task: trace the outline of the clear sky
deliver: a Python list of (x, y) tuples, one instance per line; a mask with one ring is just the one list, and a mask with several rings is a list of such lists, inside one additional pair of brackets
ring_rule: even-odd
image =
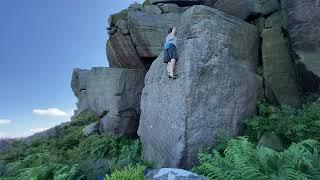
[(105, 45), (107, 37), (107, 20), (109, 15), (127, 7), (134, 2), (140, 3), (144, 0), (24, 0), (0, 0), (0, 58), (0, 137), (15, 137), (26, 136), (69, 120), (75, 107), (76, 99), (73, 94), (70, 85), (71, 77), (73, 68), (89, 68), (99, 66), (108, 66), (105, 51)]

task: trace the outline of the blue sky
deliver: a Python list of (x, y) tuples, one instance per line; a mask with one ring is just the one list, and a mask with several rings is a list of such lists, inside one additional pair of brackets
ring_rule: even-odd
[(74, 96), (70, 87), (71, 76), (73, 68), (89, 68), (99, 66), (108, 66), (105, 52), (107, 19), (109, 15), (127, 7), (134, 2), (142, 2), (142, 0), (50, 0), (0, 0), (0, 58), (0, 137), (15, 137), (26, 136), (69, 120), (75, 107), (76, 98)]

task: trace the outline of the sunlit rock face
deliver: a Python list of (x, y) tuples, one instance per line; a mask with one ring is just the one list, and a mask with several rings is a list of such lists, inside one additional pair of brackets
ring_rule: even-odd
[(92, 111), (102, 118), (101, 121), (101, 132), (121, 135), (122, 136), (135, 136), (137, 131), (140, 112), (140, 102), (141, 92), (144, 85), (145, 70), (133, 69), (105, 68), (101, 67), (102, 68), (93, 68), (90, 70), (75, 69), (73, 73), (72, 82), (72, 88), (76, 97), (78, 98), (77, 109), (75, 112), (75, 116), (84, 111), (88, 110)]
[(163, 52), (153, 63), (147, 74), (141, 100), (141, 113), (138, 133), (142, 143), (143, 158), (154, 163), (158, 167), (177, 167), (190, 168), (196, 161), (196, 156), (199, 148), (212, 146), (216, 142), (215, 135), (221, 131), (225, 131), (234, 136), (239, 134), (242, 130), (241, 121), (254, 113), (257, 100), (259, 82), (256, 73), (258, 58), (258, 40), (256, 27), (232, 16), (227, 15), (221, 11), (205, 6), (193, 6), (182, 15), (178, 28), (178, 46), (179, 58), (176, 68), (176, 72), (180, 78), (176, 80), (169, 80), (163, 62)]

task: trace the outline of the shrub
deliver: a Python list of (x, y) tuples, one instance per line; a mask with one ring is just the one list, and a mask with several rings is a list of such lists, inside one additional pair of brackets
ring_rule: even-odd
[[(0, 153), (0, 161), (6, 165), (5, 176), (0, 178), (15, 179), (77, 179), (83, 177), (89, 177), (89, 172), (80, 168), (84, 168), (83, 164), (87, 162), (98, 162), (97, 166), (100, 167), (99, 162), (105, 162), (106, 170), (100, 169), (96, 172), (90, 172), (92, 174), (103, 175), (108, 172), (110, 173), (115, 170), (120, 170), (129, 165), (134, 165), (140, 162), (141, 146), (139, 140), (130, 140), (121, 138), (117, 136), (94, 135), (86, 137), (82, 135), (81, 130), (87, 125), (98, 120), (95, 115), (81, 113), (76, 119), (69, 123), (56, 127), (57, 131), (57, 136), (49, 138), (47, 137), (41, 137), (25, 141), (26, 140), (18, 140), (12, 143), (9, 149)], [(78, 166), (79, 163), (83, 166)]]
[(105, 180), (144, 180), (144, 170), (147, 168), (144, 166), (139, 164), (136, 166), (131, 166), (131, 165), (124, 168), (124, 170), (120, 171), (117, 170), (110, 175), (106, 175)]
[(269, 148), (263, 147), (256, 149), (254, 145), (245, 138), (241, 137), (242, 138), (230, 140), (226, 149), (222, 155), (214, 149), (212, 153), (199, 153), (200, 165), (192, 170), (197, 173), (208, 177), (212, 179), (269, 179), (320, 179), (320, 143), (314, 140), (305, 140), (299, 143), (293, 143), (288, 149), (283, 152), (277, 152)]
[(264, 132), (273, 132), (283, 139), (288, 146), (292, 142), (298, 142), (307, 139), (314, 139), (320, 142), (320, 103), (316, 103), (305, 105), (300, 109), (295, 109), (291, 107), (287, 106), (283, 106), (280, 108), (273, 107), (259, 102), (258, 107), (258, 114), (247, 121), (248, 131), (251, 138), (256, 141), (262, 136)]

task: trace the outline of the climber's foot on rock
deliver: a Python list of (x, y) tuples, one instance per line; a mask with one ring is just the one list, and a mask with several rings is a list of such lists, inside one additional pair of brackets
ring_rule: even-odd
[(172, 79), (178, 79), (178, 76), (174, 75), (173, 76), (169, 75), (169, 78)]

